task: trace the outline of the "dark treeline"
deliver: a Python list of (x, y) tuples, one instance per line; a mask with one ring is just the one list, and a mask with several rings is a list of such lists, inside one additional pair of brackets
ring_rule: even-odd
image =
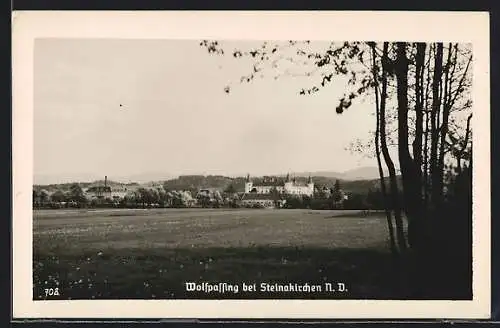
[(110, 197), (111, 192), (105, 195), (89, 198), (84, 192), (80, 185), (75, 183), (70, 186), (69, 190), (64, 191), (59, 189), (50, 194), (44, 189), (41, 190), (33, 189), (33, 206), (35, 209), (78, 208), (139, 208), (162, 207), (189, 207), (195, 205), (195, 200), (189, 191), (167, 191), (163, 188), (148, 188), (142, 187), (131, 190), (121, 197), (119, 196)]

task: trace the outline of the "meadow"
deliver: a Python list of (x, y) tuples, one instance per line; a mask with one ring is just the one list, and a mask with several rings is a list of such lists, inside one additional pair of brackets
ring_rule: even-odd
[[(386, 220), (380, 213), (365, 214), (359, 211), (327, 211), (264, 209), (109, 209), (105, 210), (42, 210), (33, 212), (33, 296), (34, 300), (57, 299), (176, 299), (199, 298), (279, 298), (404, 299), (406, 294), (404, 276), (395, 272), (388, 245)], [(186, 291), (185, 282), (270, 283), (344, 283), (348, 290), (343, 293), (244, 293), (210, 294)], [(45, 288), (57, 288), (59, 295), (46, 295)]]

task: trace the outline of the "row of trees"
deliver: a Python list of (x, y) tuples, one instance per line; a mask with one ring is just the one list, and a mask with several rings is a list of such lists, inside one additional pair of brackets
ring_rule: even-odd
[(63, 203), (67, 206), (85, 206), (88, 202), (80, 185), (75, 183), (75, 184), (70, 185), (69, 190), (65, 191), (61, 190), (56, 190), (54, 193), (50, 194), (45, 190), (33, 189), (33, 207), (37, 208), (46, 207), (58, 207)]
[(171, 207), (184, 207), (192, 205), (194, 199), (189, 191), (166, 191), (162, 188), (141, 188), (128, 192), (123, 198), (113, 197), (97, 197), (92, 199), (88, 199), (79, 184), (74, 183), (70, 186), (68, 190), (57, 190), (50, 195), (46, 190), (33, 189), (33, 208), (84, 207), (148, 207), (152, 206)]
[(169, 207), (187, 207), (192, 205), (194, 200), (190, 192), (188, 191), (166, 191), (161, 188), (140, 188), (135, 191), (128, 194), (118, 203), (122, 206), (129, 207), (146, 207), (150, 206)]
[(213, 191), (207, 194), (203, 193), (199, 194), (194, 190), (195, 198), (190, 190), (185, 190), (180, 191), (172, 190), (166, 190), (165, 187), (151, 188), (138, 188), (129, 192), (123, 197), (99, 197), (90, 199), (86, 198), (85, 194), (79, 184), (76, 183), (70, 186), (68, 190), (57, 190), (51, 194), (45, 190), (37, 188), (33, 189), (33, 208), (85, 207), (128, 207), (132, 208), (161, 207), (189, 207), (197, 205), (203, 207), (236, 207), (238, 203), (232, 185), (224, 192)]
[(350, 210), (384, 210), (384, 199), (380, 189), (370, 190), (366, 193), (349, 193), (345, 195), (346, 197), (341, 200), (337, 199), (333, 196), (324, 197), (296, 196), (289, 196), (285, 198), (286, 201), (285, 206), (286, 208), (322, 210), (337, 210), (341, 209)]
[[(387, 222), (391, 250), (397, 263), (405, 263), (404, 268), (409, 270), (416, 296), (423, 294), (471, 295), (471, 244), (472, 218), (471, 209), (472, 163), (471, 118), (472, 50), (469, 44), (406, 42), (333, 42), (325, 49), (319, 51), (312, 47), (310, 41), (264, 42), (258, 47), (228, 51), (217, 41), (204, 40), (199, 44), (211, 54), (224, 55), (230, 53), (236, 58), (247, 58), (251, 64), (251, 72), (239, 80), (243, 83), (248, 83), (271, 72), (275, 79), (288, 75), (319, 76), (319, 84), (298, 91), (302, 95), (310, 95), (320, 91), (333, 81), (346, 81), (345, 93), (334, 110), (340, 115), (361, 97), (373, 102), (372, 112), (376, 117), (375, 130), (369, 144), (374, 147), (361, 147), (360, 151), (374, 154), (379, 170), (381, 190)], [(402, 189), (397, 184), (397, 167), (402, 177)], [(223, 89), (228, 95), (232, 88), (228, 86)], [(384, 173), (387, 169), (389, 176), (387, 185)], [(404, 227), (404, 218), (408, 221), (407, 232)], [(290, 62), (297, 70), (291, 73)], [(278, 70), (283, 62), (286, 69)], [(397, 154), (396, 159), (392, 155), (394, 150)]]
[[(417, 294), (434, 291), (447, 285), (450, 290), (460, 288), (467, 295), (471, 285), (472, 245), (472, 200), (467, 198), (471, 189), (472, 145), (470, 141), (470, 123), (472, 116), (469, 112), (472, 105), (470, 89), (472, 53), (467, 45), (436, 43), (432, 44), (399, 42), (395, 43), (384, 42), (380, 47), (374, 41), (366, 44), (371, 49), (372, 61), (371, 70), (375, 99), (375, 109), (377, 120), (375, 136), (376, 156), (382, 182), (384, 178), (382, 170), (383, 163), (388, 167), (390, 182), (389, 186), (382, 185), (385, 198), (393, 202), (385, 208), (393, 254), (409, 254), (413, 259), (411, 273), (418, 286)], [(394, 162), (388, 151), (387, 112), (391, 102), (391, 91), (395, 96), (397, 150), (403, 185), (402, 198), (395, 182), (396, 178)], [(402, 215), (408, 219), (408, 234), (404, 234)], [(455, 121), (467, 116), (464, 130)], [(457, 198), (453, 198), (450, 188), (462, 194)], [(449, 285), (450, 281), (460, 281), (458, 286)], [(460, 213), (455, 210), (459, 205), (465, 210)], [(457, 251), (464, 251), (457, 256)]]

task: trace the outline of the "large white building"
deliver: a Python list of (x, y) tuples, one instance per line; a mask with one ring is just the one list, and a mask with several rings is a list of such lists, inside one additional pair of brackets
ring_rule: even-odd
[(257, 183), (252, 182), (248, 174), (245, 186), (245, 193), (270, 194), (275, 188), (280, 194), (293, 195), (298, 195), (313, 196), (314, 192), (314, 184), (310, 176), (306, 184), (298, 183), (294, 177), (292, 180), (288, 174), (285, 179), (282, 179), (274, 177), (264, 177), (262, 181)]

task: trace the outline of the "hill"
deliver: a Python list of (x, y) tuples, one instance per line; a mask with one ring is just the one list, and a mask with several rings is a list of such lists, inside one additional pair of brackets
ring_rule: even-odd
[(197, 190), (205, 188), (213, 188), (221, 190), (225, 190), (229, 185), (233, 185), (234, 189), (235, 187), (237, 191), (244, 191), (245, 177), (232, 178), (224, 176), (218, 175), (210, 175), (206, 176), (202, 175), (182, 175), (176, 178), (168, 180), (163, 182), (164, 188), (172, 190)]
[[(55, 184), (38, 184), (34, 185), (34, 189), (44, 189), (48, 191), (53, 191), (57, 190), (66, 191), (70, 190), (71, 185), (75, 184), (75, 183), (79, 184), (81, 188), (86, 189), (95, 186), (100, 186), (104, 185), (104, 180), (98, 180), (91, 182), (77, 182), (79, 181), (65, 183)], [(124, 186), (128, 186), (132, 187), (134, 186), (138, 187), (140, 185), (134, 182), (132, 183), (124, 183), (108, 180), (106, 184), (112, 188), (115, 188)]]
[[(46, 186), (51, 185), (55, 185), (70, 184), (76, 181), (83, 183), (91, 183), (94, 181), (104, 178), (104, 175), (100, 176), (92, 174), (82, 173), (77, 173), (70, 175), (62, 175), (34, 174), (34, 185), (42, 185)], [(108, 179), (112, 180), (118, 183), (133, 183), (133, 182), (141, 184), (153, 181), (158, 181), (170, 179), (174, 177), (173, 175), (167, 173), (157, 172), (145, 172), (147, 173), (133, 174), (125, 176), (115, 175), (108, 175)]]
[[(374, 167), (361, 167), (357, 168), (343, 172), (327, 171), (303, 172), (293, 173), (297, 176), (309, 176), (309, 175), (318, 177), (333, 178), (343, 180), (355, 181), (360, 180), (367, 180), (378, 179), (379, 175), (378, 168)], [(389, 175), (385, 169), (384, 174)]]

